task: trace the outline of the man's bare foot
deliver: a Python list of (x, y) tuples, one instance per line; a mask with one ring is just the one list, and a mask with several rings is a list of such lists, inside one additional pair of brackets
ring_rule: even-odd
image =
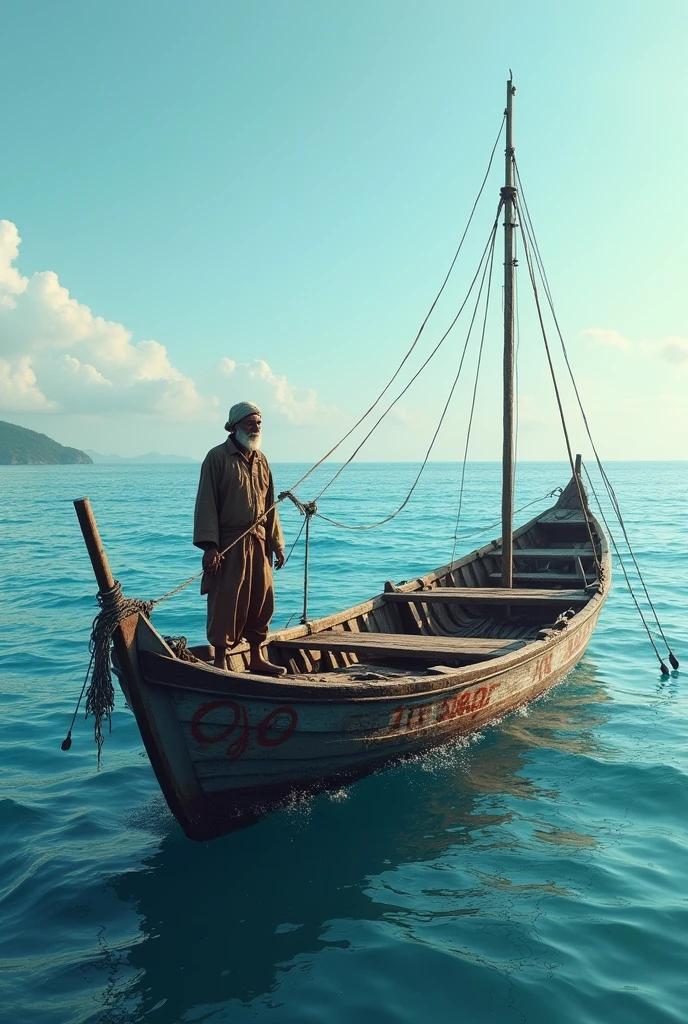
[(252, 654), (249, 666), (249, 671), (253, 673), (275, 676), (281, 676), (286, 675), (286, 668), (273, 664), (258, 653)]
[(224, 671), (227, 667), (226, 662), (226, 648), (215, 648), (215, 651), (213, 663), (214, 667)]

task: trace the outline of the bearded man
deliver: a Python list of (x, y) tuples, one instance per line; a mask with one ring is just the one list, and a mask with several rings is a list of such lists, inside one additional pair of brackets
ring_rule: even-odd
[[(201, 593), (208, 595), (207, 618), (207, 637), (215, 651), (214, 666), (226, 670), (226, 651), (245, 638), (250, 646), (250, 672), (282, 676), (286, 670), (269, 662), (261, 653), (274, 609), (274, 596), (271, 565), (273, 554), (277, 570), (284, 564), (284, 540), (276, 508), (264, 514), (274, 502), (273, 480), (267, 460), (260, 451), (262, 415), (258, 405), (244, 401), (231, 406), (225, 428), (230, 434), (224, 443), (210, 450), (202, 465), (195, 509), (193, 543), (204, 551), (202, 562), (204, 571)], [(221, 552), (247, 530), (251, 531), (222, 556)]]

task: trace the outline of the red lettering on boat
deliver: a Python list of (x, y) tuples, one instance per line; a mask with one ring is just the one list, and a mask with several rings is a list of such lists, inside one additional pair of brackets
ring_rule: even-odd
[[(210, 744), (221, 742), (226, 739), (241, 725), (241, 729), (238, 736), (229, 746), (225, 752), (226, 756), (232, 759), (240, 757), (245, 750), (248, 742), (248, 720), (246, 709), (235, 702), (223, 700), (210, 702), (204, 705), (195, 712), (191, 724), (191, 730), (194, 737), (199, 743)], [(207, 715), (218, 708), (228, 708), (232, 713), (233, 717), (231, 722), (215, 735), (209, 735), (201, 730), (201, 724)], [(212, 726), (214, 722), (204, 724)]]
[[(197, 709), (191, 720), (191, 734), (198, 743), (206, 745), (219, 743), (227, 739), (238, 729), (238, 734), (225, 751), (225, 756), (231, 759), (236, 759), (242, 756), (247, 748), (249, 740), (249, 728), (247, 708), (232, 700), (217, 700), (206, 703)], [(298, 717), (294, 709), (284, 706), (273, 710), (266, 715), (257, 726), (257, 739), (260, 746), (273, 747), (286, 742), (296, 729)], [(207, 716), (217, 709), (228, 709), (232, 715), (231, 721), (226, 725), (218, 722), (206, 721)], [(288, 723), (276, 734), (268, 734), (271, 727), (275, 728), (280, 716), (286, 716)], [(221, 730), (215, 733), (205, 731), (214, 727)]]
[(543, 655), (535, 664), (535, 680), (538, 682), (542, 681), (551, 672), (553, 659), (553, 651), (549, 651)]
[[(292, 707), (284, 706), (276, 709), (269, 713), (260, 723), (257, 730), (257, 736), (259, 744), (269, 747), (274, 747), (286, 742), (296, 729), (298, 718), (296, 711)], [(276, 735), (268, 736), (268, 729), (275, 724), (279, 716), (285, 716), (290, 720), (284, 729)]]
[(394, 730), (398, 730), (400, 727), (402, 718), (405, 710), (406, 710), (404, 706), (400, 706), (392, 712), (390, 723), (390, 729)]
[(489, 688), (485, 686), (481, 686), (474, 692), (471, 707), (471, 711), (475, 711), (489, 704), (490, 694)]
[(405, 732), (420, 728), (433, 722), (440, 723), (479, 711), (490, 703), (492, 693), (501, 685), (497, 682), (481, 686), (474, 690), (466, 690), (457, 695), (440, 702), (396, 707), (392, 713), (389, 724), (390, 731)]

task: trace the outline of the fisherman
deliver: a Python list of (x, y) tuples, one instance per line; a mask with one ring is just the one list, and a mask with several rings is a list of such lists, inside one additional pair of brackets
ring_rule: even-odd
[[(207, 637), (215, 651), (214, 666), (226, 670), (226, 651), (245, 638), (250, 646), (250, 672), (276, 676), (285, 674), (285, 669), (269, 662), (261, 652), (275, 606), (271, 566), (274, 554), (276, 570), (284, 565), (284, 540), (276, 508), (266, 512), (274, 502), (273, 480), (267, 459), (260, 451), (262, 415), (258, 405), (243, 400), (231, 407), (225, 427), (230, 436), (224, 443), (210, 450), (202, 465), (195, 509), (193, 543), (203, 550), (203, 579), (200, 592), (207, 595)], [(248, 534), (236, 543), (222, 556), (222, 551), (249, 529)]]

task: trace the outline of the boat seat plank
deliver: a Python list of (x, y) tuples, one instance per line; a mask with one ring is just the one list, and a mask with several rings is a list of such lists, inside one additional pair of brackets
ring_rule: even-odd
[(271, 641), (272, 645), (280, 650), (304, 647), (310, 650), (349, 652), (380, 657), (399, 657), (425, 659), (443, 657), (467, 658), (473, 661), (487, 660), (519, 649), (524, 646), (526, 641), (517, 641), (492, 638), (450, 637), (385, 633), (348, 633), (343, 630), (327, 630), (297, 639)]
[[(579, 576), (575, 573), (558, 573), (541, 571), (539, 572), (514, 572), (512, 578), (514, 582), (523, 583), (569, 584), (573, 584), (579, 581)], [(492, 573), (489, 578), (500, 582), (502, 577), (502, 573)]]
[(386, 602), (401, 603), (421, 603), (482, 604), (536, 605), (541, 604), (585, 604), (591, 597), (584, 589), (572, 589), (560, 590), (527, 588), (506, 590), (500, 587), (476, 588), (442, 588), (404, 593), (387, 592), (383, 595)]
[[(582, 544), (568, 548), (514, 548), (513, 553), (514, 558), (524, 557), (533, 558), (566, 558), (570, 559), (578, 557), (592, 557), (593, 553), (592, 547), (588, 544)], [(500, 548), (490, 553), (498, 556), (502, 556), (502, 549)]]

